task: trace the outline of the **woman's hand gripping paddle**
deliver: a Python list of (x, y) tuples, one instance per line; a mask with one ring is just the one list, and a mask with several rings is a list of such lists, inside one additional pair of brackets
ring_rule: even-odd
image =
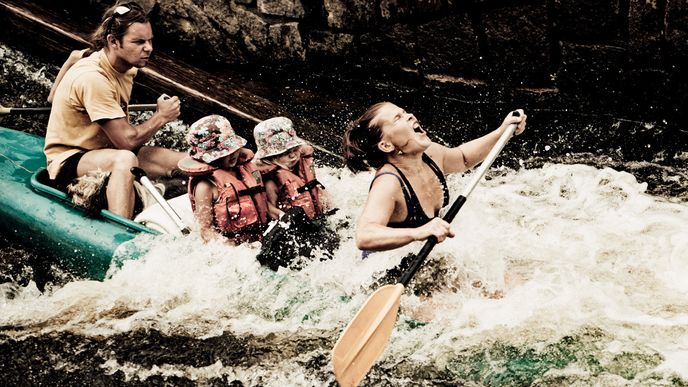
[(184, 224), (181, 218), (158, 191), (147, 176), (146, 172), (142, 169), (138, 167), (132, 167), (130, 171), (134, 176), (136, 180), (140, 183), (147, 189), (164, 211), (176, 225), (182, 235), (187, 235), (190, 233), (190, 229)]
[[(343, 386), (356, 386), (365, 376), (384, 349), (394, 327), (400, 303), (401, 296), (414, 275), (437, 243), (437, 238), (430, 237), (414, 259), (397, 284), (383, 286), (374, 292), (363, 305), (342, 333), (332, 352), (332, 360), (335, 376), (338, 383)], [(450, 224), (470, 194), (489, 168), (512, 135), (517, 128), (517, 124), (510, 124), (497, 141), (464, 191), (454, 202), (443, 218)], [(519, 116), (519, 112), (513, 112), (512, 115)]]

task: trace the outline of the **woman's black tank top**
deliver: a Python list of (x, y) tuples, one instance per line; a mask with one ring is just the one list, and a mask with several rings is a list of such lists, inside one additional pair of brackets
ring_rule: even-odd
[[(421, 226), (425, 224), (431, 220), (424, 211), (417, 196), (408, 180), (398, 167), (390, 163), (396, 170), (399, 175), (389, 172), (381, 173), (375, 176), (372, 183), (380, 176), (388, 174), (398, 177), (404, 196), (407, 209), (407, 216), (402, 222), (389, 222), (387, 226), (395, 228), (413, 228)], [(438, 178), (442, 186), (444, 196), (443, 207), (447, 205), (449, 201), (449, 193), (445, 177), (440, 169), (432, 159), (425, 153), (422, 156), (422, 160), (428, 165)]]

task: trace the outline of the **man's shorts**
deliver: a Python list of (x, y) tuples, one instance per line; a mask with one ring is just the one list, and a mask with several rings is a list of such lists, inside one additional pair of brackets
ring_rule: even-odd
[(81, 158), (86, 153), (80, 152), (71, 156), (65, 160), (64, 164), (60, 169), (57, 176), (52, 182), (53, 186), (58, 189), (62, 191), (66, 192), (66, 187), (73, 182), (73, 180), (77, 178), (77, 168)]

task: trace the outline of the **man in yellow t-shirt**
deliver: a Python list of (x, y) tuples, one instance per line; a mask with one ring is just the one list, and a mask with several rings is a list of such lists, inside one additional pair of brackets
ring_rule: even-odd
[(129, 218), (133, 216), (134, 200), (134, 178), (130, 171), (131, 167), (140, 166), (152, 177), (162, 176), (170, 173), (185, 154), (173, 150), (143, 145), (165, 124), (177, 118), (181, 111), (179, 98), (163, 95), (158, 98), (156, 111), (150, 119), (136, 127), (128, 122), (127, 109), (135, 76), (138, 70), (146, 65), (153, 49), (152, 44), (153, 35), (151, 26), (146, 14), (138, 4), (131, 2), (111, 8), (104, 16), (103, 21), (92, 37), (92, 48), (84, 52), (84, 58), (70, 66), (54, 89), (53, 103), (47, 130), (44, 151), (46, 155), (49, 175), (58, 188), (63, 189), (74, 179), (96, 169), (102, 169), (111, 173), (106, 190), (108, 209), (116, 214)]

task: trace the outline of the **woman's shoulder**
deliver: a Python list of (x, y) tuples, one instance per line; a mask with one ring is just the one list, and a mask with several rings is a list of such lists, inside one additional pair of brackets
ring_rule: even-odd
[(433, 142), (424, 153), (427, 156), (439, 167), (441, 171), (445, 171), (444, 164), (444, 158), (447, 151), (449, 151), (449, 148), (439, 144)]
[(386, 164), (376, 170), (373, 179), (371, 183), (371, 189), (378, 185), (379, 189), (394, 190), (400, 190), (403, 183), (399, 174), (398, 171), (388, 164)]
[(425, 151), (424, 153), (428, 156), (435, 160), (439, 158), (443, 157), (444, 153), (449, 149), (447, 147), (437, 143), (433, 142)]
[(387, 177), (391, 179), (395, 178), (400, 178), (398, 170), (394, 168), (391, 164), (385, 164), (375, 170), (374, 177), (373, 179), (376, 180), (383, 177)]

